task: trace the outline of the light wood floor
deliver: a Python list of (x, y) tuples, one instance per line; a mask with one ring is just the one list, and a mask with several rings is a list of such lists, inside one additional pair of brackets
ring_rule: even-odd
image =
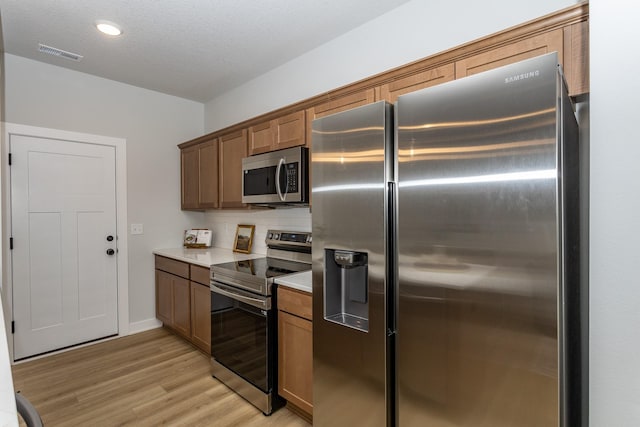
[(12, 368), (15, 390), (23, 393), (39, 411), (46, 426), (156, 426), (160, 425), (183, 426), (255, 426), (302, 427), (310, 425), (284, 407), (268, 417), (211, 376), (209, 372), (209, 358), (189, 344), (161, 328), (16, 365)]

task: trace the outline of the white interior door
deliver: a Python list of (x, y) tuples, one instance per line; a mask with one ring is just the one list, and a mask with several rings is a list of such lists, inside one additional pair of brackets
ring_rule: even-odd
[(12, 252), (14, 339), (14, 356), (16, 360), (54, 350), (116, 334), (118, 330), (116, 232), (115, 147), (19, 135), (10, 135), (11, 168)]

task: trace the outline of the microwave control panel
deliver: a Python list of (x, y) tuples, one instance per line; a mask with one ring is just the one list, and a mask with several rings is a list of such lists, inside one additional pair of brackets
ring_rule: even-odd
[(289, 163), (285, 164), (286, 176), (286, 193), (298, 193), (298, 162), (293, 163)]

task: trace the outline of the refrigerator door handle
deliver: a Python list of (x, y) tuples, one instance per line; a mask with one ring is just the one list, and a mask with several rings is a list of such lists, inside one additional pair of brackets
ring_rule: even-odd
[(397, 263), (396, 230), (395, 231), (396, 217), (396, 191), (395, 182), (388, 182), (387, 187), (387, 205), (386, 240), (387, 262), (386, 266), (387, 288), (387, 325), (388, 335), (391, 336), (397, 332), (397, 302), (396, 298), (397, 286), (397, 271), (396, 267)]

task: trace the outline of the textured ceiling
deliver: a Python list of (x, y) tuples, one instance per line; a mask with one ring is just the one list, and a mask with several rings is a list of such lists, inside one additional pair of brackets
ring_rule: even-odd
[[(266, 72), (408, 1), (403, 0), (123, 0), (0, 0), (0, 10), (5, 52), (196, 101), (205, 102)], [(124, 32), (119, 38), (104, 36), (95, 29), (94, 23), (99, 18), (119, 23)], [(76, 62), (38, 52), (39, 43), (83, 55), (82, 61)]]

